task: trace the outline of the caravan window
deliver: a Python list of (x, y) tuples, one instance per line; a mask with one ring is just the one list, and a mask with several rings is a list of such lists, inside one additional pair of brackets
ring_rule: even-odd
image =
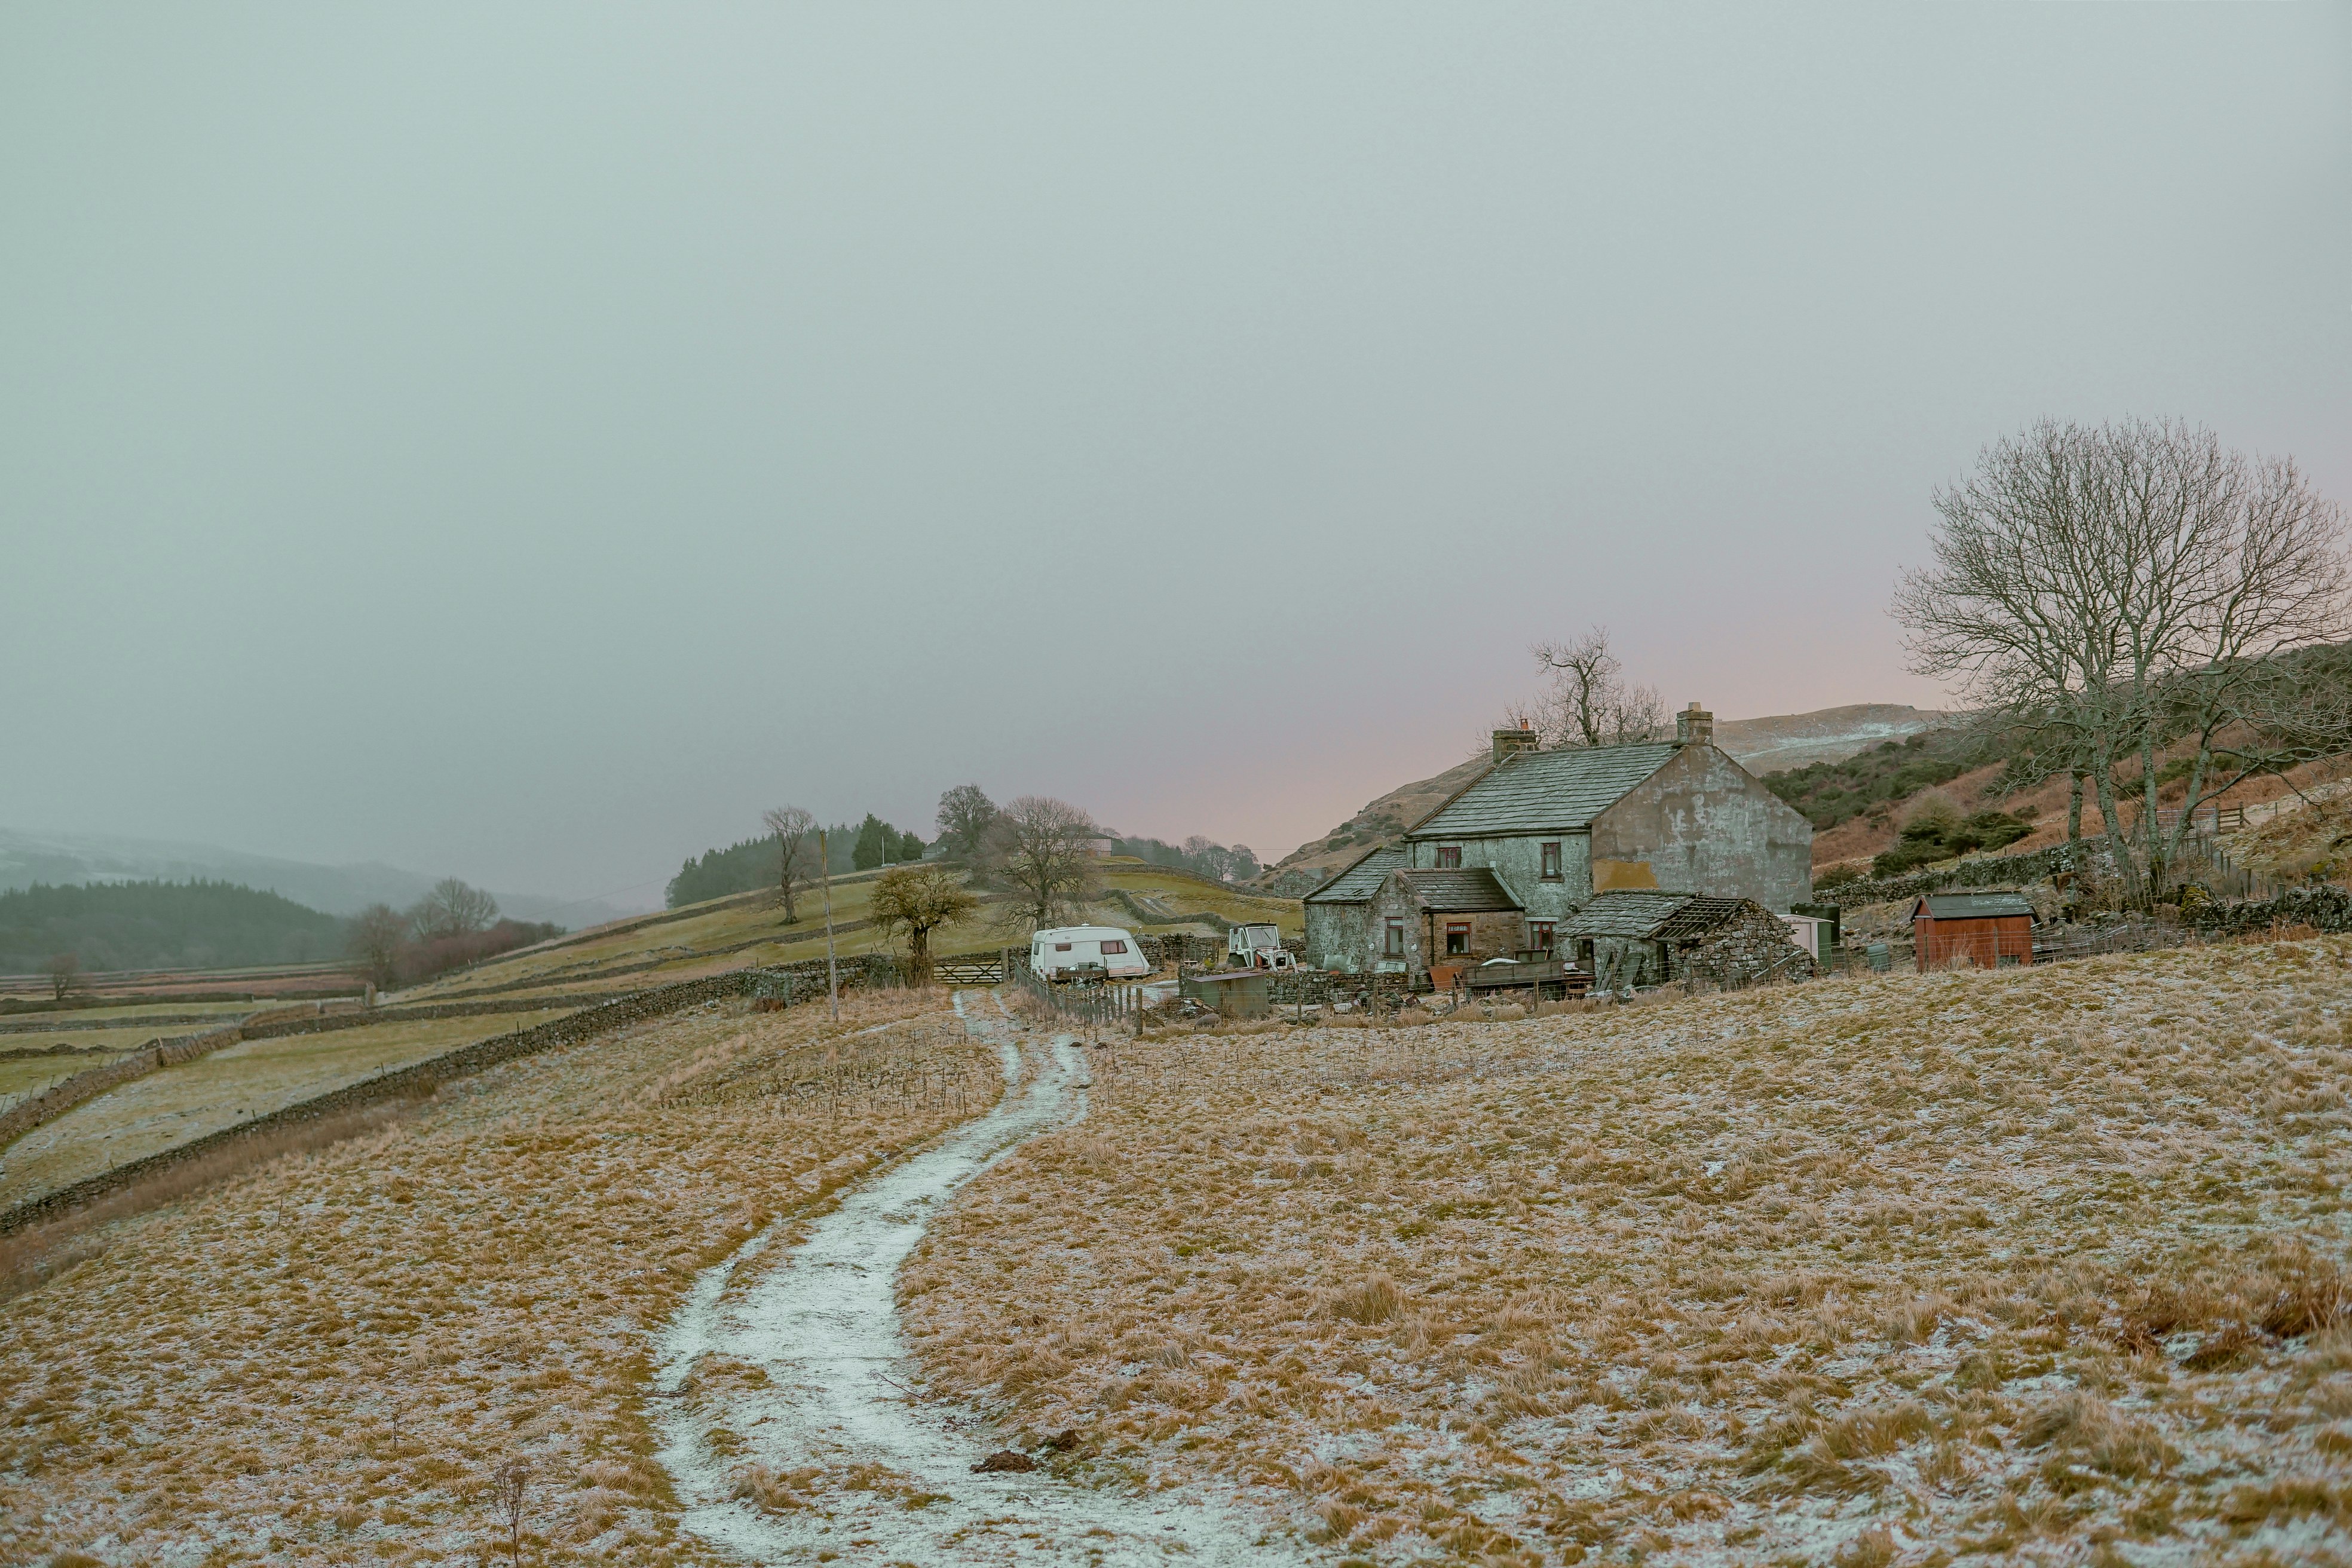
[(1124, 941), (1107, 940), (1100, 942), (1100, 952), (1105, 954), (1124, 954), (1128, 950), (1127, 944)]
[(1055, 943), (1055, 952), (1072, 952), (1073, 943), (1065, 942)]

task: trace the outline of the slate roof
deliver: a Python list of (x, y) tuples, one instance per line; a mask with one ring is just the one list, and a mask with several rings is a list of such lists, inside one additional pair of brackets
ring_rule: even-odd
[(1412, 829), (1409, 837), (1418, 838), (1500, 836), (1581, 827), (1675, 756), (1678, 747), (1669, 742), (1593, 748), (1514, 752)]
[(1605, 937), (1663, 941), (1688, 940), (1702, 936), (1738, 912), (1748, 900), (1648, 890), (1617, 890), (1598, 894), (1559, 928), (1558, 936), (1568, 938)]
[[(1929, 894), (1921, 899), (1927, 916), (1937, 920), (1980, 918), (2032, 917), (2034, 913), (2032, 904), (2013, 891)], [(1913, 919), (1917, 919), (1921, 911), (1916, 905)]]
[(1648, 890), (1618, 890), (1597, 894), (1557, 930), (1559, 937), (1603, 937), (1646, 938), (1656, 926), (1675, 915), (1694, 895)]
[(1307, 901), (1339, 902), (1369, 902), (1389, 872), (1405, 864), (1407, 853), (1401, 846), (1391, 845), (1373, 847), (1304, 897)]
[(1394, 872), (1416, 900), (1432, 910), (1450, 913), (1517, 910), (1521, 906), (1488, 868), (1482, 868), (1454, 869), (1403, 869)]

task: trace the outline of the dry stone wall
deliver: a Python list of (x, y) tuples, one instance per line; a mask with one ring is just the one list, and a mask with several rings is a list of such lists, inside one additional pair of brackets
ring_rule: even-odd
[[(249, 1141), (265, 1138), (390, 1102), (426, 1098), (445, 1084), (520, 1058), (581, 1044), (601, 1034), (700, 1004), (741, 996), (768, 971), (750, 970), (638, 992), (530, 1028), (471, 1043), (417, 1063), (392, 1069), (122, 1165), (0, 1213), (0, 1236), (59, 1215), (171, 1168)], [(869, 983), (870, 970), (860, 969), (856, 983)]]

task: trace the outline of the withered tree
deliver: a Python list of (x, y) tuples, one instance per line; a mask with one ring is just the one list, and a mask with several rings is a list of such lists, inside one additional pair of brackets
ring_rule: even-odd
[(813, 840), (816, 820), (809, 810), (793, 805), (764, 811), (761, 821), (778, 842), (780, 889), (787, 924), (796, 920), (796, 895), (816, 873), (815, 848)]
[[(1988, 710), (2035, 715), (2067, 736), (2070, 762), (2091, 780), (2118, 869), (2137, 879), (2119, 805), (2127, 788), (2139, 795), (2133, 832), (2150, 874), (2146, 894), (2162, 890), (2201, 805), (2271, 762), (2224, 742), (2259, 734), (2294, 651), (2345, 632), (2347, 583), (2341, 509), (2317, 493), (2290, 458), (2254, 458), (2224, 448), (2212, 432), (2175, 421), (2127, 421), (2092, 427), (2047, 420), (1985, 448), (1971, 477), (1935, 495), (1934, 564), (1905, 574), (1892, 605), (1918, 672), (1951, 681)], [(2178, 811), (2160, 810), (2160, 792), (2176, 781), (2184, 786)]]
[(63, 1002), (84, 984), (84, 971), (80, 960), (74, 953), (60, 953), (51, 957), (44, 967), (52, 992), (54, 1001)]
[(488, 929), (498, 919), (499, 908), (493, 897), (455, 877), (441, 879), (408, 914), (410, 923), (418, 941), (430, 942), (473, 935)]
[(1096, 847), (1102, 831), (1086, 811), (1053, 797), (1020, 796), (1003, 808), (991, 829), (984, 858), (991, 871), (1015, 894), (1010, 912), (1034, 926), (1050, 926), (1089, 895), (1097, 881)]
[(369, 981), (381, 989), (389, 989), (399, 977), (401, 956), (408, 936), (409, 921), (385, 903), (379, 902), (367, 907), (351, 920), (348, 945), (349, 955), (360, 963)]
[(1547, 689), (1535, 702), (1508, 710), (1507, 718), (1534, 729), (1546, 747), (1596, 747), (1658, 741), (1672, 733), (1672, 722), (1656, 689), (1626, 682), (1622, 663), (1610, 652), (1608, 629), (1598, 625), (1571, 641), (1538, 643), (1530, 652), (1550, 679)]
[(936, 866), (906, 866), (887, 870), (875, 883), (869, 904), (869, 917), (886, 939), (903, 930), (907, 940), (910, 984), (929, 984), (933, 972), (929, 941), (933, 931), (964, 918), (978, 908), (979, 900), (956, 873)]

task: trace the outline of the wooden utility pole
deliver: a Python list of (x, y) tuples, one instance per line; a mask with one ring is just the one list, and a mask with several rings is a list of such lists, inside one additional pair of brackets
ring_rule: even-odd
[(825, 831), (820, 827), (818, 834), (821, 882), (823, 887), (827, 958), (829, 1011), (833, 1021), (838, 1023), (838, 996), (833, 915), (830, 900), (829, 854)]

